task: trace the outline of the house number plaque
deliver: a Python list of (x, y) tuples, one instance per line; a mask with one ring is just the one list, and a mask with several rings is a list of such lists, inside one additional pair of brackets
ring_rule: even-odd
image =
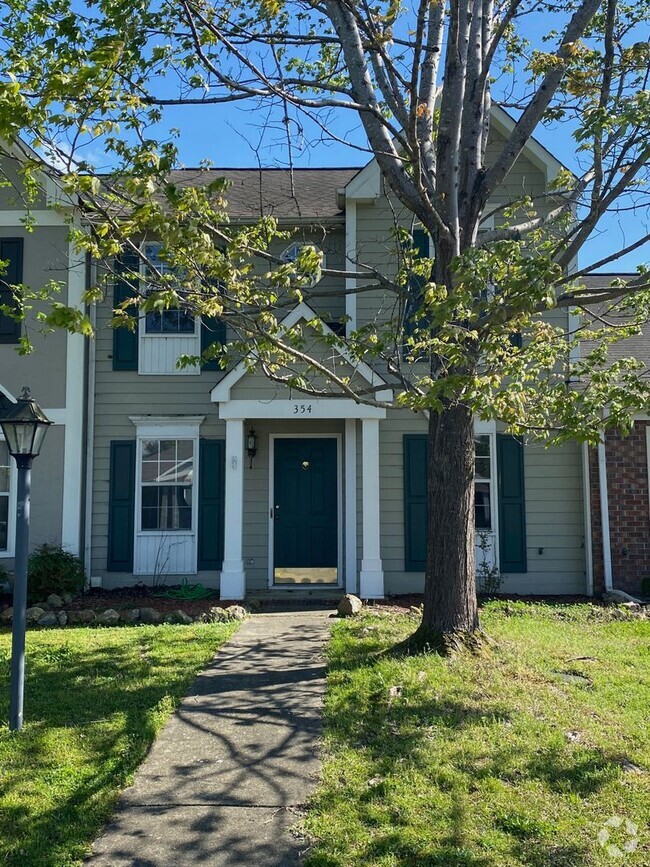
[(292, 413), (294, 415), (312, 415), (312, 404), (299, 404), (295, 403), (291, 405), (293, 406)]

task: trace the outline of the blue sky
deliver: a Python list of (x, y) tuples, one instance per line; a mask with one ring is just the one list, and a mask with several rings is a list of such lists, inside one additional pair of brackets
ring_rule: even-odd
[[(287, 166), (286, 139), (279, 124), (267, 124), (268, 120), (240, 103), (216, 110), (211, 107), (178, 109), (168, 114), (168, 125), (178, 127), (180, 131), (179, 146), (181, 159), (186, 166), (196, 166), (206, 157), (217, 167)], [(294, 141), (293, 164), (298, 167), (328, 167), (364, 165), (370, 158), (369, 154), (337, 142), (322, 142), (317, 128), (305, 118), (303, 140)], [(596, 261), (631, 242), (635, 236), (639, 221), (644, 214), (608, 218), (585, 246), (580, 257), (581, 266)], [(559, 122), (549, 127), (539, 127), (536, 138), (570, 169), (577, 169), (575, 145), (569, 129)], [(366, 140), (354, 113), (348, 111), (335, 123), (337, 135), (360, 148), (365, 148)], [(650, 261), (650, 253), (647, 245), (602, 270), (635, 271), (637, 264)]]
[[(174, 127), (179, 130), (178, 146), (182, 164), (195, 167), (206, 158), (216, 167), (286, 166), (289, 162), (285, 128), (278, 114), (261, 111), (251, 103), (239, 102), (218, 106), (167, 108), (164, 123), (157, 129), (161, 134)], [(364, 165), (371, 157), (365, 149), (366, 141), (355, 111), (341, 111), (328, 125), (342, 141), (325, 141), (318, 126), (306, 116), (290, 126), (293, 131), (291, 161), (296, 167), (327, 167)], [(639, 225), (648, 222), (648, 214), (646, 210), (608, 219), (583, 249), (580, 260), (582, 266), (598, 260), (631, 242), (638, 234)], [(568, 124), (556, 123), (549, 127), (539, 127), (536, 138), (570, 169), (577, 170), (578, 166), (574, 142)], [(526, 17), (526, 36), (534, 47), (547, 47), (542, 39), (551, 27), (559, 27), (567, 18), (561, 11), (554, 16), (547, 12)], [(647, 245), (602, 270), (634, 271), (637, 265), (650, 260), (650, 252)], [(169, 94), (170, 82), (160, 81), (160, 89)], [(494, 98), (499, 98), (498, 82), (493, 88)]]

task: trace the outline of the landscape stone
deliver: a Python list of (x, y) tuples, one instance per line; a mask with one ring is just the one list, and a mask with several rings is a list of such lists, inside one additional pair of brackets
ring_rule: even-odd
[(162, 621), (162, 617), (160, 613), (155, 609), (150, 607), (144, 607), (140, 609), (140, 619), (142, 623), (149, 624), (158, 624)]
[(178, 609), (171, 613), (170, 617), (172, 618), (169, 622), (177, 624), (185, 625), (189, 625), (193, 623), (193, 619), (185, 612), (179, 609)]
[(39, 626), (46, 627), (52, 627), (58, 625), (57, 615), (54, 611), (49, 611), (43, 613), (39, 618), (37, 622)]
[(50, 609), (59, 609), (63, 607), (64, 603), (63, 599), (57, 594), (50, 594), (47, 599), (47, 604)]
[(8, 607), (0, 613), (0, 622), (7, 623), (11, 622), (13, 615), (13, 607)]
[(129, 623), (133, 623), (137, 622), (140, 617), (140, 610), (136, 608), (132, 609), (125, 609), (120, 612), (120, 618), (122, 622)]
[(96, 614), (94, 610), (88, 609), (84, 609), (74, 612), (71, 612), (71, 616), (74, 613), (75, 618), (75, 622), (84, 623), (92, 623), (96, 621)]
[(63, 601), (64, 605), (68, 606), (71, 605), (74, 601), (74, 595), (68, 592), (64, 592), (61, 596), (61, 597)]
[(44, 608), (37, 606), (32, 606), (26, 609), (26, 619), (27, 623), (36, 623), (39, 619), (45, 612)]
[(362, 601), (357, 596), (347, 593), (339, 603), (337, 610), (340, 616), (353, 616), (358, 614), (361, 612), (363, 605)]
[(114, 609), (109, 608), (97, 615), (97, 622), (102, 625), (111, 626), (115, 625), (119, 622), (120, 616), (118, 612)]
[(230, 619), (227, 611), (223, 608), (218, 606), (214, 606), (210, 608), (209, 614), (209, 618), (211, 622), (226, 622)]
[(246, 620), (248, 613), (244, 607), (238, 605), (231, 606), (226, 610), (229, 620), (242, 621)]
[(68, 621), (68, 616), (66, 612), (62, 610), (56, 612), (56, 616), (57, 620), (59, 626), (65, 626)]

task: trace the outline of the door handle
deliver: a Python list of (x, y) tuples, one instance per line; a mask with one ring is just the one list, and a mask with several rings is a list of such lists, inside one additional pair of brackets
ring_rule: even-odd
[(276, 504), (274, 508), (273, 506), (270, 511), (270, 516), (273, 520), (273, 518), (278, 519), (279, 517), (279, 512), (280, 506)]

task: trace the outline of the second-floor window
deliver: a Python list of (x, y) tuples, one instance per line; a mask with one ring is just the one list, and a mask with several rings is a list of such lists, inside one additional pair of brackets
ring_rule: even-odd
[[(145, 324), (145, 334), (153, 336), (157, 335), (194, 334), (196, 330), (196, 322), (194, 316), (179, 308), (160, 310), (146, 313)], [(161, 245), (156, 243), (145, 244), (144, 251), (147, 259), (158, 272), (163, 275), (173, 273), (171, 267), (160, 257)], [(145, 270), (145, 281), (150, 273)]]

